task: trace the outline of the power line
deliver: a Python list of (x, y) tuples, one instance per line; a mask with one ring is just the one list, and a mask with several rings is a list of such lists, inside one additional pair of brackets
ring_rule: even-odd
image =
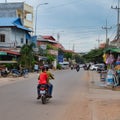
[(111, 8), (117, 10), (117, 33), (115, 37), (116, 40), (119, 40), (120, 43), (120, 26), (119, 17), (120, 9), (119, 4), (119, 0), (118, 1), (118, 6), (115, 7), (111, 6)]
[(106, 26), (101, 28), (104, 29), (105, 29), (106, 33), (106, 46), (110, 45), (109, 44), (108, 34), (108, 30), (112, 28), (113, 27), (108, 27), (107, 24), (107, 19), (106, 22)]
[[(55, 6), (48, 8), (49, 9), (57, 8), (63, 6), (61, 7), (66, 6), (70, 4), (76, 3), (78, 2), (74, 2), (76, 1), (75, 0), (65, 3), (59, 4)], [(79, 2), (81, 2), (80, 0)], [(77, 1), (79, 0), (76, 0)]]

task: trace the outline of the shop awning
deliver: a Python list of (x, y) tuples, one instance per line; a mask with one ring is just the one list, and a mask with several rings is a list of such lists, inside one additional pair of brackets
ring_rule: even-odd
[(105, 52), (110, 52), (108, 51), (113, 52), (120, 53), (120, 48), (108, 48), (103, 51)]
[(7, 55), (7, 52), (1, 51), (0, 50), (0, 55)]

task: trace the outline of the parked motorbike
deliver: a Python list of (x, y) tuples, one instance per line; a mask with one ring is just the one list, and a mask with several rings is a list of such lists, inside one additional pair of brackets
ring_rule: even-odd
[(80, 68), (76, 68), (76, 71), (79, 72)]
[(3, 77), (7, 77), (9, 73), (10, 72), (5, 71), (1, 71), (1, 76)]
[(78, 64), (76, 67), (76, 71), (79, 72), (80, 68)]
[(28, 70), (26, 69), (22, 69), (21, 71), (16, 69), (12, 69), (12, 73), (13, 77), (21, 77), (22, 76), (27, 77), (28, 74)]
[(47, 100), (48, 102), (50, 98), (48, 94), (48, 85), (41, 85), (40, 88), (40, 93), (42, 104), (46, 104), (47, 102)]

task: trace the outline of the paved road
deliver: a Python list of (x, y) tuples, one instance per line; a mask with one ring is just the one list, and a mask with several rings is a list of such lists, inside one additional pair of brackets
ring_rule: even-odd
[(7, 84), (2, 86), (0, 86), (0, 120), (46, 120), (54, 120), (63, 119), (64, 115), (65, 113), (66, 115), (66, 110), (70, 104), (74, 104), (75, 103), (71, 103), (75, 96), (77, 99), (77, 95), (81, 95), (78, 93), (83, 93), (84, 95), (84, 91), (87, 91), (88, 87), (88, 82), (84, 80), (85, 76), (84, 74), (85, 74), (83, 70), (77, 72), (74, 70), (64, 70), (62, 71), (56, 71), (54, 72), (55, 76), (55, 80), (53, 81), (52, 82), (54, 86), (53, 97), (47, 104), (43, 105), (41, 102), (36, 100), (37, 95), (36, 90), (37, 80), (38, 74), (36, 73), (28, 78), (27, 78), (23, 80), (19, 80), (11, 84)]

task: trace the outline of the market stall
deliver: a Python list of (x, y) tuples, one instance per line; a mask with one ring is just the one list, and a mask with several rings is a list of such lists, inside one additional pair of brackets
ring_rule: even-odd
[(120, 85), (120, 48), (108, 48), (104, 50), (103, 59), (107, 67), (107, 69), (101, 72), (100, 74), (100, 78), (103, 82), (104, 80), (107, 86), (108, 85), (116, 86)]

